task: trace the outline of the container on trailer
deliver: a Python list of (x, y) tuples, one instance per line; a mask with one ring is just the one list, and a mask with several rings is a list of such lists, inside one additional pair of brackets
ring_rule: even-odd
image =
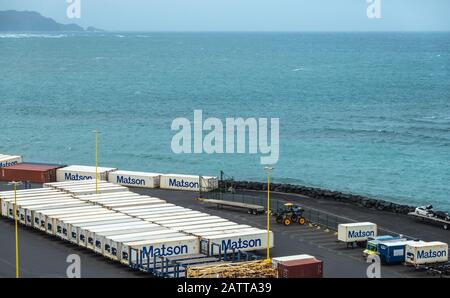
[(48, 227), (49, 224), (54, 226), (54, 219), (62, 217), (62, 216), (75, 215), (79, 216), (81, 214), (85, 215), (88, 214), (97, 213), (105, 209), (99, 206), (95, 206), (85, 203), (68, 208), (66, 206), (59, 208), (51, 208), (39, 209), (31, 212), (31, 217), (34, 223), (44, 223), (44, 225)]
[[(221, 253), (230, 253), (234, 251), (253, 251), (267, 248), (268, 245), (267, 232), (268, 231), (260, 230), (259, 231), (239, 233), (227, 234), (211, 236), (206, 236), (201, 238), (202, 251), (206, 251), (214, 255)], [(270, 231), (270, 238), (269, 247), (273, 247), (274, 241), (273, 233), (274, 232)]]
[(100, 210), (97, 212), (84, 215), (80, 214), (76, 215), (73, 214), (65, 216), (56, 216), (52, 217), (50, 216), (49, 215), (48, 220), (52, 222), (54, 227), (54, 231), (53, 232), (58, 236), (63, 238), (67, 236), (68, 234), (68, 223), (72, 221), (77, 222), (81, 220), (90, 220), (94, 218), (97, 218), (101, 216), (109, 216), (114, 213), (109, 210)]
[[(108, 236), (122, 235), (127, 233), (130, 231), (137, 231), (135, 232), (143, 231), (164, 230), (165, 228), (161, 226), (149, 223), (141, 222), (143, 223), (137, 223), (131, 226), (125, 224), (120, 227), (116, 225), (110, 228), (106, 229), (105, 227), (97, 229), (92, 228), (87, 234), (87, 244), (86, 242), (87, 247), (94, 250), (95, 248), (95, 243), (99, 243), (104, 245)], [(116, 251), (114, 255), (118, 254)]]
[(114, 210), (127, 214), (131, 216), (137, 216), (141, 218), (147, 217), (151, 217), (157, 215), (164, 216), (168, 215), (172, 215), (176, 213), (180, 213), (184, 212), (184, 208), (180, 207), (170, 207), (166, 208), (161, 208), (150, 210), (142, 208), (144, 209), (141, 212), (133, 211), (121, 211), (115, 207)]
[(152, 188), (158, 188), (160, 184), (160, 179), (161, 173), (132, 172), (134, 171), (122, 171), (121, 170), (110, 173), (108, 179), (109, 182), (129, 187)]
[(21, 163), (0, 169), (0, 181), (24, 181), (34, 183), (44, 183), (56, 181), (56, 171), (60, 168), (65, 167), (65, 165), (48, 164), (38, 163)]
[[(16, 210), (18, 215), (21, 213), (25, 216), (26, 211), (24, 209), (32, 208), (34, 206), (45, 205), (54, 205), (60, 203), (61, 203), (65, 200), (63, 199), (57, 198), (59, 199), (51, 199), (38, 201), (32, 202), (34, 201), (22, 201), (21, 203), (17, 203)], [(13, 214), (14, 204), (14, 202), (7, 202), (8, 217), (12, 218)], [(25, 205), (28, 208), (24, 208)]]
[(217, 177), (207, 176), (188, 175), (170, 174), (165, 174), (160, 176), (160, 188), (163, 189), (181, 190), (190, 191), (198, 191), (200, 190), (204, 192), (214, 190), (218, 188), (218, 181)]
[(286, 262), (301, 260), (315, 259), (315, 257), (307, 254), (302, 254), (298, 255), (293, 255), (289, 256), (277, 257), (271, 259), (272, 263), (272, 267), (275, 269), (277, 269), (279, 264), (282, 264)]
[(200, 215), (188, 216), (187, 217), (183, 215), (173, 214), (172, 218), (162, 217), (145, 217), (145, 220), (149, 221), (150, 220), (157, 222), (157, 223), (162, 225), (171, 224), (179, 224), (181, 225), (185, 223), (192, 223), (193, 221), (214, 220), (226, 220), (224, 219), (216, 216), (212, 216), (208, 214), (202, 213)]
[(21, 156), (7, 155), (1, 155), (0, 158), (0, 168), (4, 168), (12, 166), (19, 164), (23, 162), (23, 160)]
[(128, 217), (122, 217), (118, 218), (104, 219), (104, 221), (99, 221), (90, 223), (90, 222), (85, 223), (73, 224), (69, 225), (70, 232), (69, 230), (69, 232), (71, 236), (69, 240), (73, 242), (78, 244), (80, 239), (80, 234), (84, 227), (91, 227), (96, 225), (101, 226), (109, 224), (117, 224), (134, 223), (139, 222), (139, 219)]
[[(198, 225), (206, 224), (208, 223), (212, 223), (217, 224), (230, 222), (228, 220), (221, 218), (216, 218), (218, 219), (212, 218), (214, 219), (200, 219), (198, 220), (192, 219), (192, 221), (179, 223), (169, 223), (165, 224), (165, 226), (174, 228), (179, 230), (182, 231), (187, 228), (192, 228)], [(152, 222), (158, 223), (158, 221), (156, 220), (148, 220)]]
[(154, 204), (161, 204), (160, 200), (156, 199), (142, 199), (144, 200), (138, 199), (139, 200), (132, 199), (134, 200), (128, 200), (119, 202), (115, 202), (99, 203), (103, 206), (110, 208), (126, 207), (133, 206), (146, 206)]
[(66, 187), (70, 187), (86, 185), (96, 184), (100, 185), (104, 184), (108, 184), (110, 183), (104, 180), (100, 180), (96, 181), (95, 179), (92, 180), (79, 180), (71, 181), (55, 182), (45, 183), (44, 182), (43, 187), (48, 187), (54, 189), (58, 189), (58, 190), (62, 189)]
[(385, 241), (380, 241), (378, 244), (378, 249), (377, 254), (379, 255), (380, 259), (383, 263), (388, 264), (405, 263), (405, 255), (406, 245), (410, 243), (413, 244), (419, 242), (417, 241), (408, 240), (404, 239), (399, 240)]
[[(86, 217), (82, 219), (75, 219), (77, 220), (67, 219), (63, 220), (61, 226), (63, 230), (66, 229), (67, 235), (63, 232), (60, 236), (64, 239), (69, 240), (78, 238), (77, 229), (80, 226), (84, 224), (87, 225), (93, 225), (97, 223), (109, 223), (113, 221), (129, 220), (131, 218), (121, 214), (100, 214), (95, 216), (90, 217)], [(57, 227), (59, 230), (60, 222)]]
[[(183, 208), (185, 207), (176, 206), (175, 204), (167, 203), (160, 203), (162, 204), (158, 204), (147, 207), (148, 209), (153, 208), (157, 208), (172, 207), (176, 207)], [(142, 208), (140, 207), (133, 206), (131, 207), (123, 207), (117, 208), (117, 210), (122, 211), (124, 211), (139, 210)]]
[(145, 223), (144, 221), (140, 221), (136, 222), (125, 223), (104, 225), (97, 226), (93, 226), (83, 227), (80, 231), (80, 236), (79, 234), (80, 242), (79, 242), (82, 246), (86, 246), (90, 245), (90, 248), (94, 249), (94, 245), (97, 237), (103, 244), (103, 235), (116, 235), (130, 230), (137, 231), (143, 231), (155, 229), (159, 229), (162, 227), (157, 225), (149, 223)]
[(18, 206), (19, 206), (25, 203), (39, 202), (40, 201), (50, 197), (53, 198), (66, 198), (69, 196), (62, 194), (56, 195), (50, 194), (50, 195), (33, 198), (21, 198), (16, 200), (12, 199), (3, 199), (1, 203), (1, 212), (3, 216), (7, 216), (9, 211), (13, 208), (15, 200), (17, 202)]
[(95, 187), (96, 186), (84, 188), (70, 189), (65, 191), (75, 196), (91, 194), (100, 193), (110, 193), (125, 192), (129, 191), (124, 187), (120, 186), (112, 187), (101, 188), (101, 187), (98, 188), (98, 192)]
[[(152, 197), (146, 196), (142, 196), (137, 194), (133, 195), (117, 196), (114, 195), (117, 194), (123, 193), (121, 192), (117, 193), (111, 193), (113, 194), (109, 197), (97, 198), (92, 198), (87, 200), (82, 197), (84, 196), (77, 196), (77, 198), (87, 201), (91, 202), (96, 203), (110, 202), (127, 200), (142, 199), (149, 199)], [(124, 193), (126, 193), (126, 192), (122, 192)]]
[(439, 242), (435, 241), (436, 242), (424, 242), (408, 243), (405, 247), (406, 254), (405, 259), (406, 264), (416, 265), (431, 264), (444, 262), (448, 261), (448, 243)]
[(143, 213), (127, 213), (127, 214), (141, 218), (141, 217), (145, 217), (147, 221), (148, 220), (155, 219), (157, 218), (162, 220), (166, 220), (176, 218), (181, 219), (194, 218), (203, 216), (203, 213), (196, 211), (190, 211), (184, 212), (180, 211), (182, 212), (172, 212), (159, 214)]
[(132, 234), (125, 234), (105, 237), (105, 241), (102, 247), (102, 243), (96, 243), (95, 251), (103, 254), (108, 257), (118, 259), (117, 252), (122, 251), (122, 243), (127, 242), (141, 241), (155, 239), (165, 239), (170, 240), (170, 238), (183, 237), (187, 235), (168, 229), (161, 229), (157, 230)]
[(218, 228), (233, 227), (237, 226), (238, 224), (234, 222), (226, 221), (227, 222), (215, 223), (206, 223), (195, 225), (191, 227), (189, 227), (183, 226), (178, 229), (184, 232), (189, 233), (198, 229)]
[(143, 261), (148, 258), (153, 259), (154, 256), (159, 256), (163, 257), (168, 256), (176, 256), (198, 254), (199, 252), (199, 241), (197, 237), (191, 236), (185, 236), (185, 237), (166, 239), (162, 238), (160, 239), (148, 240), (132, 242), (122, 243), (122, 249), (119, 255), (119, 258), (122, 263), (129, 265), (131, 259), (131, 262), (136, 263), (136, 261)]
[(308, 259), (294, 260), (283, 262), (278, 264), (278, 278), (323, 278), (323, 261), (314, 258), (312, 259)]
[[(96, 167), (88, 166), (74, 165), (70, 165), (72, 166), (65, 167), (57, 170), (57, 182), (68, 181), (91, 180), (96, 180)], [(98, 174), (99, 180), (108, 181), (108, 173), (117, 170), (117, 168), (98, 167)]]
[(50, 203), (39, 205), (27, 206), (23, 206), (19, 208), (19, 217), (22, 223), (29, 225), (31, 225), (32, 219), (32, 215), (33, 211), (43, 209), (55, 209), (64, 207), (68, 207), (66, 208), (81, 206), (80, 202), (69, 200), (62, 200), (64, 201)]
[(349, 243), (352, 242), (362, 242), (367, 241), (369, 237), (377, 237), (377, 225), (373, 223), (367, 222), (361, 222), (357, 223), (338, 224), (338, 240)]
[(225, 232), (229, 230), (234, 230), (243, 229), (252, 228), (251, 226), (247, 225), (240, 225), (236, 223), (233, 225), (226, 226), (212, 227), (207, 227), (205, 228), (201, 226), (191, 229), (189, 229), (189, 233), (194, 233), (192, 234), (206, 232), (223, 231)]
[(72, 204), (65, 204), (58, 206), (51, 206), (49, 207), (45, 205), (38, 206), (34, 206), (33, 209), (28, 209), (25, 214), (26, 218), (26, 225), (29, 226), (33, 226), (33, 222), (35, 221), (35, 217), (39, 218), (38, 219), (38, 223), (40, 222), (40, 218), (39, 215), (37, 215), (40, 211), (45, 210), (57, 210), (62, 208), (69, 209), (73, 209), (80, 208), (88, 205), (84, 203)]

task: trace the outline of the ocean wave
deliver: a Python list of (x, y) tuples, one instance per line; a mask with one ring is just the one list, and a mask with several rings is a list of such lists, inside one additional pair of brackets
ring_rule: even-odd
[(25, 38), (64, 38), (68, 36), (65, 34), (27, 34), (23, 33), (17, 34), (7, 33), (5, 34), (0, 34), (0, 38), (12, 38), (16, 39)]

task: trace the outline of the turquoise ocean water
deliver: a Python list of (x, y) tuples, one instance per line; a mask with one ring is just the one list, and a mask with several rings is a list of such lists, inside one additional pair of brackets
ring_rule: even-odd
[(442, 209), (450, 209), (450, 33), (74, 33), (16, 34), (0, 33), (0, 152), (24, 155), (27, 161), (75, 164), (95, 164), (93, 128), (101, 130), (101, 165), (134, 170), (218, 175), (220, 170), (238, 179), (263, 180), (265, 175), (257, 155), (239, 154), (228, 155), (186, 154), (173, 154), (170, 145), (174, 133), (170, 128), (172, 120), (178, 117), (193, 118), (193, 109), (202, 109), (205, 117), (280, 117), (280, 158), (273, 175), (275, 181), (322, 187), (388, 199), (392, 201), (414, 205), (430, 203)]

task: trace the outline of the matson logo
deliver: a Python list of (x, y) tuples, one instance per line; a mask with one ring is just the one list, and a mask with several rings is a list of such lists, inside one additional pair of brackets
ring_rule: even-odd
[(15, 165), (19, 164), (18, 163), (17, 161), (11, 161), (13, 162), (7, 161), (5, 162), (0, 162), (0, 168), (3, 167), (7, 167)]
[(173, 179), (169, 178), (169, 186), (173, 187), (186, 188), (192, 188), (194, 189), (199, 188), (199, 183), (197, 182), (191, 182), (182, 180), (180, 181), (175, 178)]
[(445, 250), (434, 251), (430, 249), (429, 251), (422, 250), (417, 252), (417, 259), (422, 259), (437, 258), (446, 257), (447, 255), (447, 251)]
[(364, 231), (361, 230), (357, 231), (349, 231), (348, 234), (348, 238), (358, 238), (373, 237), (375, 236), (375, 232), (373, 231)]
[(241, 249), (252, 248), (261, 247), (262, 243), (261, 239), (257, 239), (243, 240), (240, 238), (236, 241), (232, 241), (231, 239), (227, 240), (222, 240), (221, 247), (222, 250), (225, 251), (231, 249)]
[(117, 176), (117, 178), (116, 180), (118, 184), (122, 184), (133, 185), (145, 186), (146, 184), (144, 179), (137, 179), (130, 177), (121, 176)]
[[(230, 154), (234, 153), (243, 154), (261, 154), (260, 160), (261, 164), (277, 164), (279, 157), (279, 118), (270, 118), (270, 145), (268, 140), (269, 128), (269, 120), (266, 118), (249, 118), (245, 119), (241, 118), (226, 118), (224, 123), (220, 119), (211, 117), (203, 120), (203, 110), (194, 110), (194, 120), (192, 124), (188, 118), (177, 118), (172, 122), (171, 129), (178, 132), (172, 137), (171, 147), (172, 151), (177, 154), (205, 153), (210, 154)], [(248, 151), (247, 148), (247, 139), (248, 141)], [(202, 133), (207, 132), (205, 136)]]
[(158, 256), (167, 256), (178, 255), (187, 254), (188, 252), (188, 246), (186, 245), (172, 246), (167, 246), (164, 244), (159, 248), (154, 248), (153, 246), (145, 247), (143, 248), (141, 252), (142, 256), (147, 256), (151, 257)]
[(79, 175), (78, 173), (76, 174), (70, 173), (66, 173), (64, 174), (65, 180), (91, 180), (94, 178), (91, 176)]

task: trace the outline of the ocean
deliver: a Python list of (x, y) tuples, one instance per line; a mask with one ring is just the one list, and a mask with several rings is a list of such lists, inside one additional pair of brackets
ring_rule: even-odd
[(450, 33), (112, 33), (64, 33), (0, 33), (0, 153), (22, 154), (26, 161), (93, 165), (95, 161), (94, 129), (100, 129), (100, 165), (141, 171), (210, 175), (219, 175), (219, 170), (236, 179), (262, 181), (266, 176), (258, 154), (174, 154), (171, 149), (171, 140), (175, 133), (171, 128), (172, 121), (179, 117), (193, 118), (194, 110), (201, 109), (205, 117), (280, 118), (280, 158), (273, 171), (273, 181), (319, 187), (375, 197), (412, 205), (432, 204), (439, 209), (450, 210)]

